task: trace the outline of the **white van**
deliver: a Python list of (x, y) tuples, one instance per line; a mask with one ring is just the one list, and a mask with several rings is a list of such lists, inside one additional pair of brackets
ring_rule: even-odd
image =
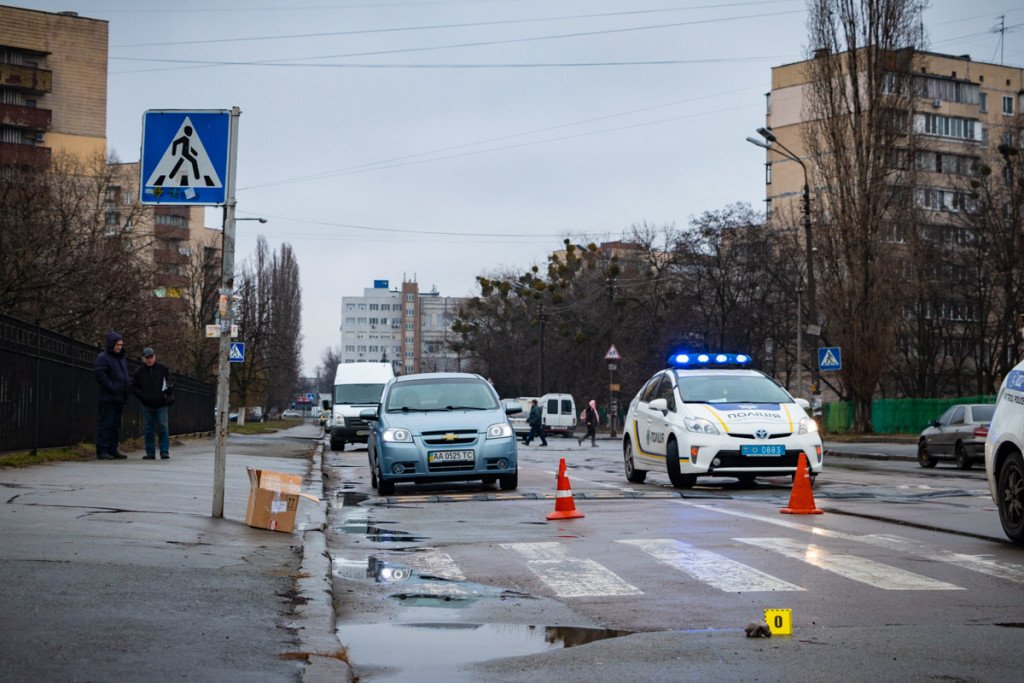
[(368, 423), (358, 416), (363, 409), (378, 406), (384, 386), (394, 375), (392, 364), (388, 362), (359, 362), (338, 364), (333, 390), (333, 401), (330, 432), (330, 446), (333, 451), (343, 451), (346, 443), (366, 443), (369, 432)]
[(563, 438), (572, 435), (576, 428), (577, 418), (576, 406), (572, 395), (564, 393), (549, 393), (539, 398), (539, 403), (542, 408), (544, 434), (560, 434)]

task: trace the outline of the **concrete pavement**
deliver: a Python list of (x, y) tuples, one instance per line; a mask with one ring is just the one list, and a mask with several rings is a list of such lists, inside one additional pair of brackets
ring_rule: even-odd
[[(214, 440), (197, 438), (172, 445), (171, 460), (141, 460), (142, 452), (131, 452), (128, 460), (71, 462), (0, 471), (0, 680), (217, 680), (222, 681), (349, 680), (350, 670), (336, 656), (342, 647), (334, 632), (329, 563), (324, 546), (325, 509), (316, 427), (305, 424), (273, 435), (228, 438), (224, 518), (212, 519)], [(295, 532), (285, 533), (249, 528), (243, 522), (249, 493), (246, 465), (302, 475), (303, 490), (322, 499), (319, 505), (302, 499)]]

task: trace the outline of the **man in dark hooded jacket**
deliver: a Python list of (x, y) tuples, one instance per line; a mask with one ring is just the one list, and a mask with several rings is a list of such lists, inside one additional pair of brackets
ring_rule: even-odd
[(131, 379), (128, 372), (127, 362), (123, 350), (124, 343), (121, 335), (115, 332), (109, 332), (106, 336), (105, 350), (97, 355), (94, 365), (94, 373), (98, 386), (98, 424), (96, 446), (97, 457), (102, 460), (123, 459), (127, 457), (118, 451), (123, 408), (130, 394)]

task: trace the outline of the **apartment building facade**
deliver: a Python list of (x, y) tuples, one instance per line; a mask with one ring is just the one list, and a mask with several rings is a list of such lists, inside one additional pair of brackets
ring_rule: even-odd
[(434, 289), (428, 292), (421, 292), (416, 281), (404, 281), (400, 288), (390, 288), (389, 280), (375, 280), (373, 287), (365, 288), (361, 296), (342, 297), (341, 306), (341, 362), (391, 362), (397, 375), (424, 372), (450, 372), (465, 371), (466, 363), (450, 348), (449, 341), (455, 337), (450, 329), (458, 308), (464, 302), (464, 298), (442, 296)]
[(106, 136), (108, 25), (106, 21), (81, 17), (75, 12), (52, 13), (0, 5), (0, 164), (42, 168), (48, 166), (53, 153), (70, 152), (85, 158), (106, 154)]

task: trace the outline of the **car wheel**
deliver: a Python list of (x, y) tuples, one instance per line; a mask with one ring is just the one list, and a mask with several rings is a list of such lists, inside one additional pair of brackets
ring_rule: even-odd
[(508, 475), (500, 475), (498, 480), (501, 490), (515, 490), (518, 486), (518, 471)]
[(633, 460), (631, 439), (627, 437), (624, 442), (623, 450), (624, 458), (625, 472), (627, 481), (633, 483), (643, 483), (647, 475), (647, 471), (637, 469)]
[(752, 474), (741, 474), (736, 476), (740, 484), (745, 487), (750, 487), (754, 485), (755, 481), (756, 475)]
[(666, 458), (666, 467), (667, 473), (672, 484), (675, 488), (686, 489), (692, 488), (696, 482), (696, 475), (685, 475), (681, 473), (680, 468), (677, 442), (673, 439), (668, 442)]
[(1019, 545), (1024, 545), (1024, 459), (1019, 451), (1014, 451), (1007, 456), (998, 474), (997, 485), (997, 499), (1000, 521), (1005, 533), (1010, 540)]
[(344, 451), (344, 441), (340, 439), (337, 439), (332, 436), (330, 442), (330, 446), (332, 451)]
[(387, 481), (383, 479), (383, 477), (378, 474), (376, 487), (377, 491), (380, 496), (390, 496), (394, 494), (395, 490), (395, 483), (392, 481)]
[(371, 488), (376, 489), (378, 484), (377, 472), (376, 468), (374, 464), (372, 455), (368, 452), (368, 456), (370, 475), (370, 482)]
[(963, 443), (958, 441), (955, 448), (955, 459), (957, 467), (962, 470), (970, 470), (972, 465), (971, 459)]
[(920, 466), (924, 468), (930, 468), (935, 467), (937, 460), (930, 454), (926, 439), (921, 439), (918, 444), (918, 461)]

